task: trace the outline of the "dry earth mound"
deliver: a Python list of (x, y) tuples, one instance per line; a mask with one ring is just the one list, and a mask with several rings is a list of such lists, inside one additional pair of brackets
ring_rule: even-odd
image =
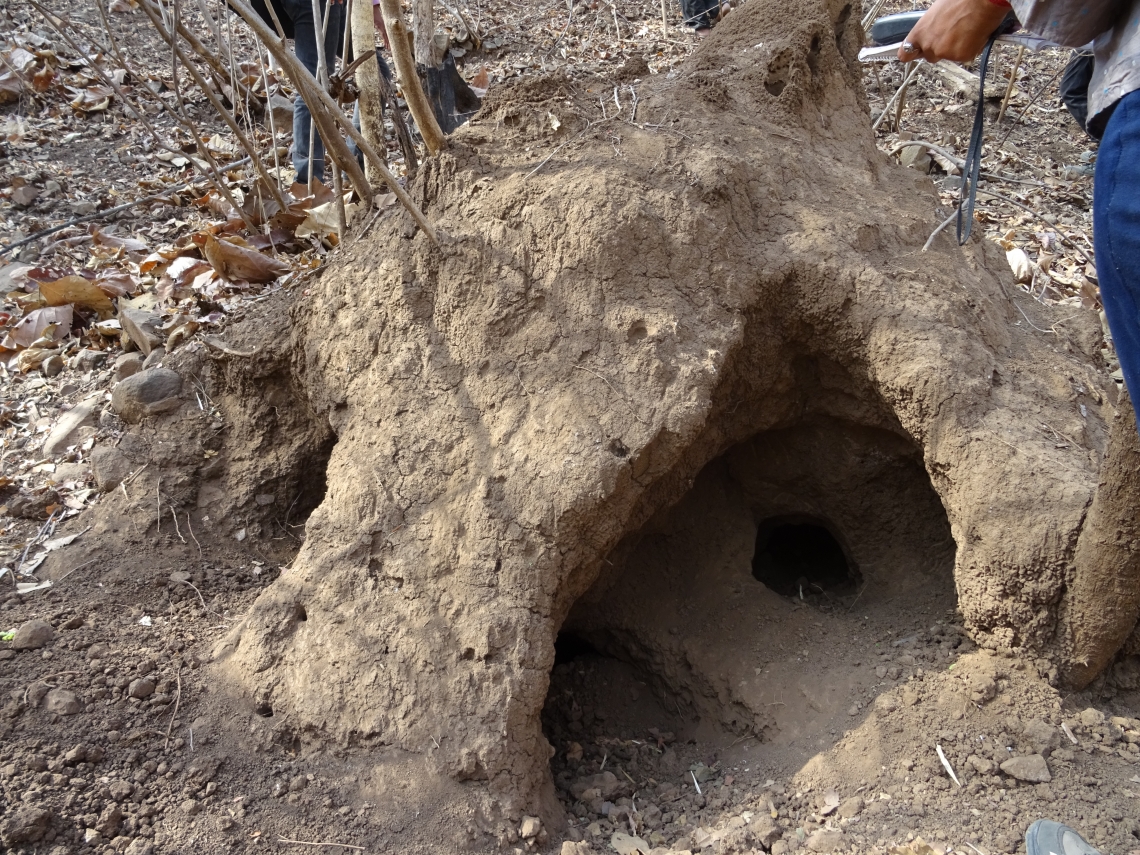
[[(741, 732), (763, 734), (771, 713), (756, 706), (701, 644), (747, 644), (765, 619), (762, 604), (730, 605), (759, 540), (777, 565), (782, 542), (805, 530), (842, 562), (833, 581), (813, 579), (785, 560), (774, 584), (809, 595), (843, 583), (899, 595), (952, 573), (969, 631), (982, 646), (1032, 648), (1077, 683), (1094, 676), (1136, 623), (1130, 507), (1134, 451), (1118, 442), (1122, 464), (1102, 465), (1117, 402), (1099, 364), (1100, 329), (1092, 313), (1059, 314), (1014, 288), (999, 250), (980, 241), (960, 250), (945, 232), (926, 255), (918, 251), (932, 228), (930, 180), (890, 165), (874, 146), (854, 57), (863, 36), (850, 4), (752, 0), (714, 32), (676, 77), (639, 80), (636, 65), (594, 85), (548, 75), (486, 100), (481, 112), (417, 178), (416, 196), (445, 239), (435, 247), (399, 212), (388, 213), (295, 306), (290, 340), (200, 372), (233, 429), (215, 444), (218, 461), (185, 480), (186, 502), (203, 489), (255, 516), (259, 495), (322, 495), (297, 559), (215, 652), (215, 675), (307, 745), (367, 750), (360, 787), (414, 808), (422, 837), (446, 846), (516, 841), (524, 815), (561, 825), (541, 722), (559, 630), (644, 666), (680, 705)], [(1102, 467), (1111, 484), (1092, 506)], [(1135, 438), (1129, 410), (1119, 436)]]

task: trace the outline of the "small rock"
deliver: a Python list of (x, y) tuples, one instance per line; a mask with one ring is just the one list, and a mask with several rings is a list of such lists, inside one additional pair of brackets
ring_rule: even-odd
[(75, 615), (64, 622), (60, 627), (64, 630), (74, 630), (83, 626), (85, 621), (84, 617), (81, 615)]
[(111, 407), (127, 423), (137, 423), (146, 417), (177, 408), (183, 380), (176, 372), (163, 368), (153, 368), (141, 372), (118, 383), (113, 389)]
[(99, 831), (93, 828), (87, 828), (84, 833), (84, 841), (87, 845), (94, 846), (99, 845), (102, 841), (102, 836)]
[(269, 96), (268, 104), (275, 126), (278, 130), (290, 128), (293, 122), (294, 106), (293, 99), (276, 93)]
[(783, 840), (776, 840), (771, 846), (770, 851), (771, 855), (787, 855), (791, 851), (788, 843)]
[(144, 838), (134, 838), (124, 851), (124, 855), (153, 855), (154, 848), (152, 843)]
[(0, 827), (0, 842), (9, 848), (25, 843), (33, 843), (43, 838), (50, 825), (52, 817), (51, 812), (45, 809), (32, 807), (26, 807), (16, 811), (5, 818)]
[(289, 791), (294, 793), (302, 791), (307, 787), (309, 782), (307, 777), (304, 775), (297, 775), (289, 782)]
[(101, 813), (94, 828), (105, 837), (109, 839), (114, 838), (117, 834), (123, 818), (123, 814), (121, 809), (117, 803), (110, 803)]
[(770, 815), (764, 814), (754, 818), (750, 826), (751, 836), (765, 847), (770, 848), (781, 838), (782, 832)]
[(887, 714), (898, 709), (899, 704), (896, 698), (890, 694), (882, 694), (877, 697), (874, 702), (874, 707), (879, 713)]
[(864, 809), (864, 802), (862, 798), (858, 796), (854, 796), (842, 802), (838, 808), (838, 816), (842, 818), (849, 819), (858, 815)]
[(860, 711), (858, 704), (853, 704), (847, 711), (848, 716), (852, 716), (853, 717), (858, 715)]
[(122, 802), (127, 800), (134, 790), (134, 785), (127, 781), (119, 780), (115, 780), (109, 786), (109, 791), (112, 798), (117, 801)]
[(109, 492), (115, 489), (128, 478), (133, 470), (132, 462), (115, 447), (100, 446), (93, 450), (91, 457), (91, 463), (96, 483), (102, 491)]
[(257, 494), (255, 497), (255, 502), (261, 506), (267, 506), (273, 504), (275, 501), (275, 494)]
[(158, 346), (152, 350), (150, 354), (146, 358), (142, 366), (144, 370), (148, 370), (152, 368), (160, 366), (162, 361), (166, 353), (164, 346)]
[(88, 216), (96, 212), (96, 204), (89, 200), (81, 200), (73, 203), (71, 207), (73, 212), (79, 216)]
[(60, 374), (65, 366), (65, 362), (62, 356), (58, 354), (54, 354), (44, 359), (41, 365), (41, 369), (46, 377), (54, 377)]
[(12, 650), (8, 649), (0, 649), (0, 661), (6, 661), (15, 658), (15, 654)]
[(98, 393), (87, 398), (62, 415), (44, 443), (43, 450), (46, 456), (52, 457), (60, 455), (70, 446), (78, 443), (80, 430), (85, 427), (94, 427), (97, 419), (97, 412), (103, 393)]
[(76, 765), (85, 761), (87, 756), (87, 746), (81, 744), (67, 751), (63, 759), (69, 765)]
[(183, 584), (189, 582), (191, 577), (190, 573), (186, 571), (173, 571), (168, 577), (170, 582), (177, 584)]
[(116, 383), (136, 374), (142, 370), (144, 357), (141, 353), (127, 353), (121, 355), (115, 360), (112, 373), (112, 380)]
[(141, 678), (131, 682), (128, 689), (128, 696), (139, 699), (144, 699), (150, 697), (155, 691), (156, 686), (152, 680), (145, 678)]
[(54, 640), (54, 630), (46, 621), (35, 619), (22, 624), (17, 630), (11, 642), (12, 650), (33, 650), (42, 648)]
[(974, 755), (970, 755), (967, 759), (967, 763), (980, 774), (987, 775), (992, 773), (995, 765), (991, 760)]
[(1059, 729), (1039, 719), (1027, 723), (1022, 734), (1024, 740), (1035, 753), (1048, 757), (1051, 750), (1057, 744)]
[(536, 838), (542, 830), (542, 824), (540, 818), (529, 816), (524, 816), (520, 828), (520, 836), (525, 840), (530, 840)]
[(813, 832), (807, 838), (805, 842), (806, 847), (815, 852), (827, 853), (836, 852), (843, 844), (843, 834), (840, 830), (822, 828)]
[(1090, 707), (1080, 713), (1079, 718), (1081, 724), (1087, 727), (1094, 727), (1104, 723), (1105, 717), (1103, 713), (1095, 709)]
[(1014, 757), (1001, 763), (1000, 767), (1003, 772), (1015, 779), (1031, 783), (1046, 783), (1053, 780), (1045, 758), (1039, 754)]
[(123, 330), (132, 342), (137, 346), (144, 356), (149, 356), (154, 348), (158, 347), (163, 342), (159, 329), (163, 320), (159, 315), (132, 309), (122, 309), (119, 314), (120, 322)]
[(74, 692), (64, 689), (50, 689), (45, 698), (45, 708), (49, 713), (62, 716), (69, 716), (79, 713), (82, 709), (82, 705), (78, 697)]
[(14, 189), (11, 193), (10, 197), (13, 203), (17, 207), (28, 207), (35, 201), (39, 194), (38, 190), (29, 184), (25, 184)]
[(51, 688), (45, 683), (41, 682), (37, 682), (28, 687), (26, 694), (29, 705), (33, 708), (38, 707)]
[(201, 803), (194, 799), (187, 799), (181, 803), (181, 808), (183, 812), (190, 816), (194, 816), (201, 812), (202, 808)]

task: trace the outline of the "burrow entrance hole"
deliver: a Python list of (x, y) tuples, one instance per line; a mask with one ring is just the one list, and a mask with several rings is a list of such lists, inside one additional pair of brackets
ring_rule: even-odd
[[(793, 740), (806, 751), (849, 722), (853, 682), (876, 671), (861, 668), (853, 679), (852, 662), (878, 660), (878, 641), (913, 630), (915, 620), (936, 622), (956, 605), (953, 575), (955, 548), (946, 513), (912, 441), (896, 432), (823, 419), (794, 428), (766, 432), (729, 450), (702, 470), (685, 495), (622, 541), (609, 555), (596, 582), (576, 601), (559, 631), (543, 721), (544, 732), (555, 750), (551, 767), (563, 804), (584, 823), (610, 821), (614, 831), (629, 826), (607, 819), (636, 790), (629, 778), (689, 786), (693, 763), (710, 762), (713, 742), (750, 747), (756, 757), (768, 741)], [(615, 768), (605, 793), (580, 795), (586, 779)], [(811, 671), (811, 698), (801, 691), (806, 669)]]
[(808, 596), (832, 592), (843, 594), (858, 585), (861, 575), (834, 534), (832, 528), (825, 520), (808, 517), (772, 517), (758, 526), (755, 552), (752, 559), (752, 576), (777, 594), (804, 599)]

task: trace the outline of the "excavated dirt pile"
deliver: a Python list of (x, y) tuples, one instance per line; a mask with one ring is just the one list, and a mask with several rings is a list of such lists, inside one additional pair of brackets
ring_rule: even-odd
[[(557, 646), (598, 651), (642, 668), (665, 711), (762, 739), (779, 715), (779, 694), (734, 655), (779, 644), (779, 597), (907, 607), (935, 591), (956, 598), (971, 639), (986, 649), (1028, 649), (1058, 681), (1088, 682), (1120, 646), (1136, 621), (1127, 465), (1104, 465), (1117, 396), (1100, 367), (1101, 329), (1093, 312), (1043, 307), (1014, 286), (1000, 250), (977, 240), (960, 250), (947, 231), (919, 252), (936, 221), (930, 180), (890, 164), (874, 147), (854, 57), (862, 40), (857, 13), (845, 3), (751, 1), (717, 28), (680, 74), (651, 79), (633, 63), (609, 81), (543, 76), (496, 95), (417, 180), (416, 195), (443, 237), (437, 247), (393, 209), (294, 305), (291, 332), (249, 357), (223, 357), (207, 379), (231, 429), (207, 451), (217, 450), (200, 486), (254, 518), (261, 496), (296, 495), (315, 505), (299, 556), (215, 649), (210, 680), (286, 730), (299, 750), (344, 750), (359, 758), (360, 789), (403, 808), (408, 827), (443, 850), (528, 839), (535, 846), (563, 827), (542, 720)], [(1092, 505), (1103, 468), (1114, 486)]]
[[(861, 38), (849, 5), (750, 3), (715, 33), (676, 79), (636, 83), (637, 67), (593, 86), (546, 76), (491, 100), (419, 182), (421, 203), (447, 236), (437, 248), (394, 213), (322, 278), (295, 314), (295, 365), (312, 407), (335, 433), (326, 495), (311, 517), (300, 557), (216, 652), (217, 671), (305, 738), (376, 749), (375, 789), (402, 788), (430, 815), (464, 815), (444, 836), (510, 839), (524, 813), (560, 824), (540, 721), (560, 627), (645, 666), (683, 706), (718, 713), (727, 727), (762, 734), (767, 716), (734, 691), (731, 668), (718, 670), (683, 628), (740, 625), (742, 644), (762, 628), (762, 608), (734, 617), (729, 606), (735, 564), (749, 564), (764, 530), (831, 538), (848, 567), (832, 582), (905, 590), (928, 576), (953, 576), (967, 625), (982, 645), (1034, 648), (1065, 671), (1107, 652), (1073, 633), (1074, 551), (1098, 481), (1115, 396), (1098, 369), (1099, 330), (1094, 314), (1043, 309), (1013, 288), (1001, 253), (981, 242), (959, 251), (948, 234), (920, 253), (933, 222), (928, 180), (889, 166), (873, 146), (853, 59)], [(1110, 630), (1117, 647), (1136, 618)], [(657, 536), (667, 513), (674, 540)]]

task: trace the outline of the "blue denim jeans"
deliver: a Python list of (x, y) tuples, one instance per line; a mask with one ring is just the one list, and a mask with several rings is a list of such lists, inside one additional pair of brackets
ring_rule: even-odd
[[(311, 122), (310, 110), (298, 94), (294, 102), (293, 139), (293, 164), (297, 174), (297, 183), (307, 183), (311, 163), (315, 179), (324, 180), (324, 145), (318, 132), (314, 137), (313, 152), (308, 151)], [(311, 0), (285, 0), (285, 9), (294, 26), (295, 34), (294, 50), (299, 61), (315, 78), (319, 62), (317, 39)], [(343, 3), (326, 3), (321, 0), (322, 13), (328, 20), (324, 43), (326, 59), (330, 76), (334, 73), (338, 46), (343, 32), (345, 7)]]
[(1127, 95), (1118, 102), (1109, 120), (1098, 152), (1094, 188), (1094, 242), (1100, 293), (1126, 384), (1133, 401), (1140, 401), (1140, 89)]

